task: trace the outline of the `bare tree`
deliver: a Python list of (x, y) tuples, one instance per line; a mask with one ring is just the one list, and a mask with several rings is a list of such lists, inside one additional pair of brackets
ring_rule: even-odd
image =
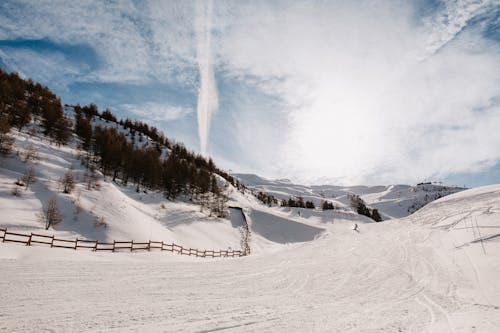
[(29, 167), (31, 168), (28, 168), (22, 178), (22, 180), (26, 186), (25, 190), (27, 191), (30, 184), (36, 182), (35, 170), (33, 166)]
[(68, 171), (61, 179), (60, 181), (63, 186), (63, 192), (68, 194), (72, 192), (74, 190), (75, 186), (75, 179), (73, 173), (70, 171)]
[(86, 184), (87, 190), (95, 189), (98, 190), (100, 189), (99, 178), (98, 174), (96, 173), (95, 168), (92, 164), (87, 171), (84, 176), (84, 181)]
[(62, 216), (59, 208), (57, 204), (56, 198), (54, 195), (49, 201), (47, 205), (46, 209), (44, 209), (42, 214), (42, 218), (45, 224), (45, 229), (48, 230), (50, 226), (53, 226), (58, 224), (62, 222)]
[(25, 150), (24, 162), (35, 161), (39, 159), (38, 153), (35, 147), (31, 144)]

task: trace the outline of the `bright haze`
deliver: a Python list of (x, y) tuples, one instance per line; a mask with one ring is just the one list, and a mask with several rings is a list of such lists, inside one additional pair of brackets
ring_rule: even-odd
[(118, 115), (147, 121), (164, 131), (167, 136), (183, 142), (190, 148), (213, 157), (218, 164), (235, 172), (249, 172), (272, 178), (287, 178), (304, 183), (369, 184), (412, 183), (432, 180), (471, 186), (500, 182), (500, 57), (499, 4), (495, 1), (228, 1), (120, 1), (112, 4), (101, 1), (5, 1), (0, 2), (0, 67), (45, 83), (63, 98), (63, 103), (97, 103), (102, 109), (108, 107)]

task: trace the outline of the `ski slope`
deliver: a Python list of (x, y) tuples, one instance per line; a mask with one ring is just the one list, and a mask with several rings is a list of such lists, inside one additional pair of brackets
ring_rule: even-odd
[[(210, 260), (153, 253), (123, 253), (109, 254), (22, 247), (16, 245), (0, 244), (0, 256), (2, 301), (0, 305), (0, 328), (6, 331), (96, 331), (123, 332), (129, 331), (208, 332), (291, 332), (497, 332), (500, 327), (500, 245), (498, 236), (500, 228), (500, 186), (496, 185), (462, 192), (434, 202), (408, 218), (380, 223), (361, 223), (359, 234), (351, 229), (352, 221), (340, 219), (328, 223), (317, 220), (308, 226), (326, 230), (311, 241), (283, 244), (280, 248), (237, 259), (220, 259)], [(478, 242), (479, 232), (484, 243)]]

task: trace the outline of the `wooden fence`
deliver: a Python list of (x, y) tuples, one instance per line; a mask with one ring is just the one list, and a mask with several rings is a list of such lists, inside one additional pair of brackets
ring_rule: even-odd
[(200, 257), (241, 257), (250, 254), (249, 248), (242, 250), (202, 250), (190, 248), (186, 248), (180, 245), (173, 243), (166, 243), (162, 241), (150, 241), (146, 242), (124, 241), (103, 242), (96, 240), (89, 240), (77, 238), (73, 240), (57, 238), (53, 235), (49, 236), (35, 233), (28, 234), (8, 231), (7, 229), (0, 228), (0, 239), (4, 242), (11, 242), (20, 243), (29, 246), (36, 244), (50, 245), (51, 248), (64, 248), (77, 250), (78, 249), (89, 249), (93, 251), (105, 251), (116, 252), (127, 251), (131, 252), (136, 251), (150, 251), (154, 250), (163, 251), (167, 251), (184, 255)]

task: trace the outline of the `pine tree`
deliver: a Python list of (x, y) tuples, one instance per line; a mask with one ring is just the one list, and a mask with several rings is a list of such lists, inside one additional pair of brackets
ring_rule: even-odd
[(10, 132), (11, 127), (9, 122), (7, 116), (1, 116), (0, 119), (0, 155), (4, 155), (3, 156), (7, 155), (11, 152), (12, 146), (14, 142), (14, 138), (9, 134)]
[(373, 209), (372, 212), (371, 216), (374, 221), (378, 222), (382, 221), (382, 219), (377, 209)]

